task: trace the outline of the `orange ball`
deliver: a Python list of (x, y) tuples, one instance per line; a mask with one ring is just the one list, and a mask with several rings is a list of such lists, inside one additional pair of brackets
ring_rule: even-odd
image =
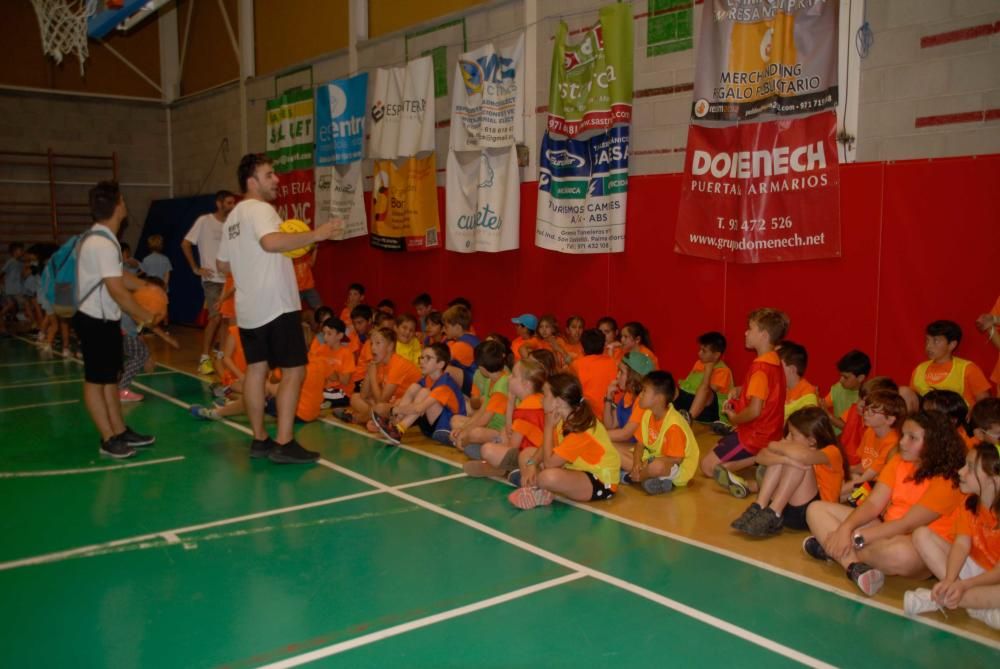
[(154, 324), (158, 323), (166, 317), (167, 313), (168, 298), (166, 292), (158, 286), (147, 284), (134, 291), (133, 296), (137, 303), (149, 312), (154, 316)]

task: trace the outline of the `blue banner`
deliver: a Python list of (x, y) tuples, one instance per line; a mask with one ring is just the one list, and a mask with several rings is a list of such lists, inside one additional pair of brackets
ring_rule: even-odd
[(354, 162), (362, 159), (368, 76), (366, 72), (350, 78), (338, 80), (316, 87), (316, 148), (315, 161), (317, 166), (327, 166)]

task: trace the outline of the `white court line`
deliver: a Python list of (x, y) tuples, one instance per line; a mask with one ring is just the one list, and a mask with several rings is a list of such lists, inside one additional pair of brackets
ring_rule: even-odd
[(259, 669), (285, 669), (298, 666), (405, 633), (511, 601), (587, 577), (583, 573), (576, 572), (562, 576), (460, 607), (404, 623), (285, 659), (264, 666)]
[(454, 512), (397, 489), (391, 488), (373, 479), (320, 458), (318, 464), (343, 474), (410, 503), (447, 518), (573, 571), (581, 573), (644, 598), (778, 654), (811, 667), (833, 668), (833, 666), (794, 649), (650, 590), (561, 556)]
[[(4, 385), (0, 385), (0, 390), (11, 389), (64, 384), (73, 383), (81, 383), (84, 379), (83, 375), (70, 378), (56, 377), (52, 379), (43, 381), (37, 381)], [(175, 372), (169, 371), (159, 372), (145, 373), (137, 376), (136, 378), (141, 378), (149, 376), (153, 376), (173, 374)]]
[(22, 478), (86, 474), (100, 472), (104, 472), (121, 469), (141, 467), (158, 464), (181, 461), (185, 459), (185, 455), (172, 457), (100, 467), (95, 467), (71, 469), (16, 472), (0, 472), (0, 479), (9, 478)]
[(64, 363), (74, 361), (70, 358), (60, 358), (61, 359), (57, 359), (42, 361), (38, 361), (15, 363), (8, 363), (0, 364), (0, 368), (8, 368), (28, 366), (34, 366), (48, 364), (66, 364)]
[(80, 399), (72, 399), (70, 400), (66, 400), (31, 404), (0, 408), (0, 412), (6, 412), (51, 406), (80, 403)]

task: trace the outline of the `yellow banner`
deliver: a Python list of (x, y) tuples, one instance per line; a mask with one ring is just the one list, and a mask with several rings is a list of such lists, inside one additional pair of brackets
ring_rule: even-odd
[(435, 153), (422, 158), (411, 157), (402, 161), (400, 167), (390, 160), (374, 160), (374, 174), (371, 215), (371, 245), (382, 249), (400, 251), (418, 251), (440, 247), (440, 228), (437, 191)]

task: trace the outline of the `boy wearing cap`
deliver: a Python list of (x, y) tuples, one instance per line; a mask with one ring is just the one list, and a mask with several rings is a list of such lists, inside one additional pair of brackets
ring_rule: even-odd
[(637, 350), (632, 350), (622, 356), (618, 366), (618, 373), (615, 381), (609, 387), (604, 400), (604, 408), (603, 421), (612, 441), (634, 442), (633, 434), (638, 424), (639, 410), (638, 398), (642, 392), (644, 377), (655, 369), (655, 364), (647, 355)]
[(515, 326), (517, 336), (511, 343), (511, 349), (513, 353), (515, 362), (528, 355), (533, 350), (540, 348), (551, 350), (551, 346), (537, 337), (538, 319), (534, 314), (526, 313), (510, 319)]
[(584, 355), (574, 360), (570, 367), (570, 372), (576, 375), (580, 380), (582, 386), (584, 397), (596, 416), (603, 416), (603, 399), (607, 390), (617, 375), (617, 363), (610, 357), (604, 354), (605, 342), (605, 335), (598, 329), (588, 329), (581, 334), (581, 343)]
[(458, 304), (447, 309), (442, 315), (443, 326), (446, 342), (451, 354), (451, 360), (447, 370), (449, 374), (461, 388), (464, 395), (469, 396), (472, 390), (473, 380), (477, 367), (474, 350), (479, 343), (478, 338), (468, 332), (471, 322), (471, 312), (464, 305)]

